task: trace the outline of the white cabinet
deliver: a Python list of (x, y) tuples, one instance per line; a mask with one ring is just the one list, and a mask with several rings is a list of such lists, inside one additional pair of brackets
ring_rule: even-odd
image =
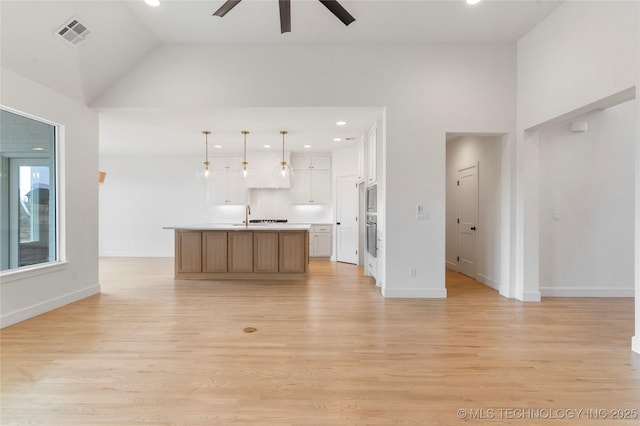
[(332, 253), (332, 225), (316, 225), (311, 226), (309, 237), (309, 257), (331, 257)]
[(372, 129), (369, 132), (367, 142), (367, 184), (372, 184), (376, 183), (377, 179), (377, 127), (374, 125)]
[(365, 138), (363, 134), (358, 143), (358, 165), (357, 182), (363, 182), (365, 178)]
[(303, 170), (307, 169), (324, 170), (330, 170), (331, 166), (331, 156), (292, 156), (292, 168), (295, 170)]
[(367, 254), (365, 257), (365, 275), (375, 278), (377, 277), (377, 259)]
[(244, 179), (241, 173), (241, 158), (231, 157), (218, 157), (211, 160), (211, 167), (213, 171), (211, 175), (212, 183), (212, 203), (219, 205), (244, 205), (246, 202), (246, 192)]
[(291, 190), (292, 202), (295, 204), (330, 204), (331, 200), (331, 158), (327, 156), (320, 156), (316, 157), (306, 156), (292, 156), (292, 163), (294, 170), (294, 175), (292, 178)]
[(242, 158), (238, 157), (215, 157), (210, 160), (211, 166), (212, 171), (241, 171), (242, 167)]

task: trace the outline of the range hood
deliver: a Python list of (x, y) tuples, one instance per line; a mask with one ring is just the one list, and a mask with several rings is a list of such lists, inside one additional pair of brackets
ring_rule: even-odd
[[(282, 160), (282, 156), (281, 152), (262, 152), (249, 152), (247, 156), (249, 174), (248, 172), (245, 183), (247, 188), (290, 188), (291, 185), (289, 173), (283, 178), (279, 171), (279, 166)], [(289, 165), (290, 161), (290, 153), (285, 151), (285, 160)]]

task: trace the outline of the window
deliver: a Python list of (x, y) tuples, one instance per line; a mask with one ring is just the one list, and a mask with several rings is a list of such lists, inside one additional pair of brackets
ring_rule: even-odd
[(56, 147), (56, 126), (1, 109), (0, 110), (0, 216), (1, 232), (0, 255), (0, 270), (13, 269), (58, 260), (57, 246)]

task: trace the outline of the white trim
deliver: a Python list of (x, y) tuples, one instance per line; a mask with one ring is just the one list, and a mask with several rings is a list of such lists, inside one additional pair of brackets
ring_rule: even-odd
[(88, 287), (50, 299), (18, 310), (10, 313), (4, 314), (0, 317), (0, 328), (4, 328), (17, 323), (42, 314), (85, 298), (100, 293), (100, 285), (96, 284)]
[(174, 251), (172, 250), (169, 251), (165, 250), (152, 250), (154, 251), (146, 250), (103, 250), (99, 252), (99, 257), (174, 257)]
[(499, 291), (500, 289), (500, 284), (494, 279), (482, 274), (477, 274), (478, 279), (477, 280), (487, 286)]
[(541, 287), (540, 289), (542, 297), (626, 297), (634, 297), (634, 288), (607, 288), (603, 287), (597, 288), (592, 288), (560, 287)]
[(541, 293), (538, 291), (526, 291), (528, 292), (524, 292), (523, 297), (521, 300), (525, 302), (540, 302), (541, 300)]
[(446, 261), (446, 268), (448, 268), (456, 272), (457, 272), (457, 263), (450, 261)]
[(447, 298), (447, 292), (446, 288), (438, 289), (431, 289), (409, 288), (394, 288), (390, 289), (386, 287), (382, 287), (382, 295), (386, 298), (424, 298), (428, 299), (433, 298)]
[(63, 262), (54, 261), (45, 263), (27, 266), (19, 268), (10, 269), (0, 272), (0, 285), (3, 284), (19, 280), (27, 279), (38, 276), (64, 270), (67, 268), (68, 262)]
[(636, 336), (632, 337), (632, 351), (637, 353), (640, 354), (640, 336)]

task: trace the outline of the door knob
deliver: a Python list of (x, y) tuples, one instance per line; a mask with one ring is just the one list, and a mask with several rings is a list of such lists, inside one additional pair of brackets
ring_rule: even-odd
[(469, 228), (471, 229), (469, 230), (475, 231), (476, 229), (476, 227), (474, 226)]
[(335, 224), (339, 225), (342, 223), (338, 222)]

